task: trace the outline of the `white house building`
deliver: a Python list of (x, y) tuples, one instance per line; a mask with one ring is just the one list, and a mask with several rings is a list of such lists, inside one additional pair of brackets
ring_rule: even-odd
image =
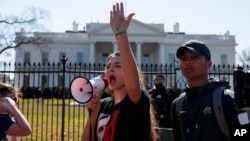
[[(128, 30), (129, 41), (130, 41), (132, 50), (137, 60), (138, 64), (173, 64), (175, 60), (176, 56), (175, 54), (178, 47), (186, 41), (194, 39), (205, 42), (210, 49), (212, 56), (212, 60), (214, 64), (235, 64), (235, 49), (237, 45), (234, 35), (230, 35), (228, 30), (224, 35), (208, 34), (204, 35), (200, 34), (189, 34), (179, 31), (179, 25), (177, 22), (173, 27), (173, 32), (166, 32), (164, 28), (164, 24), (147, 24), (134, 19), (133, 19)], [(52, 42), (43, 47), (37, 47), (33, 45), (23, 45), (22, 47), (16, 48), (16, 62), (58, 62), (60, 58), (64, 55), (68, 58), (68, 62), (72, 62), (103, 63), (108, 55), (109, 54), (117, 50), (117, 45), (113, 34), (110, 27), (109, 23), (88, 23), (85, 30), (82, 31), (78, 30), (78, 25), (75, 21), (73, 24), (73, 30), (60, 33), (48, 33), (42, 32), (34, 33), (34, 36), (38, 36), (47, 38)], [(18, 37), (26, 34), (17, 33)]]
[[(166, 32), (164, 28), (164, 24), (154, 24), (152, 23), (148, 24), (134, 19), (133, 18), (127, 31), (132, 50), (134, 54), (138, 64), (173, 64), (177, 63), (176, 54), (176, 50), (180, 45), (189, 40), (199, 40), (207, 44), (211, 51), (213, 64), (235, 64), (235, 49), (237, 45), (234, 35), (230, 35), (229, 31), (226, 31), (224, 35), (208, 34), (205, 35), (201, 34), (191, 34), (180, 32), (179, 24), (177, 22), (173, 27), (173, 32)], [(43, 46), (36, 46), (29, 44), (22, 45), (22, 46), (15, 49), (16, 53), (16, 62), (25, 63), (25, 62), (36, 63), (59, 62), (62, 56), (66, 56), (69, 60), (66, 62), (87, 63), (104, 63), (109, 54), (117, 50), (117, 46), (115, 38), (111, 30), (109, 23), (87, 23), (83, 31), (78, 29), (78, 24), (74, 21), (72, 31), (66, 31), (61, 33), (45, 32), (40, 32), (32, 33), (34, 37), (43, 37), (49, 39), (49, 43)], [(17, 33), (17, 41), (21, 36), (25, 36), (28, 34), (23, 30)]]

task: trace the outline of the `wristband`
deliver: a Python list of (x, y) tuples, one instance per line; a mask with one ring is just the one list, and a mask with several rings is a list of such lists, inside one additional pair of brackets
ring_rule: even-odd
[(121, 31), (123, 32), (119, 32), (115, 34), (116, 37), (122, 34), (128, 33), (125, 31)]

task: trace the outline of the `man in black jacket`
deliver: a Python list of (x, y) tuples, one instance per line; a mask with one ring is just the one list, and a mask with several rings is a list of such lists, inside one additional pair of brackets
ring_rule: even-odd
[[(236, 106), (234, 99), (234, 93), (227, 88), (229, 88), (228, 83), (225, 83), (213, 81), (209, 81), (208, 72), (212, 64), (210, 51), (208, 47), (202, 42), (196, 40), (192, 40), (185, 43), (180, 47), (178, 49), (176, 55), (180, 62), (180, 67), (182, 74), (186, 79), (188, 84), (186, 89), (184, 93), (179, 97), (175, 99), (172, 105), (173, 133), (175, 141), (222, 141), (243, 140), (245, 137), (235, 137), (237, 129), (248, 128), (249, 130), (249, 123), (245, 122), (244, 125), (240, 125), (238, 117), (239, 111)], [(218, 118), (223, 120), (228, 128), (228, 132), (227, 135), (221, 130), (215, 110), (217, 107), (213, 107), (213, 94), (215, 89), (222, 88), (221, 94), (214, 95), (217, 96), (221, 96), (221, 107), (219, 108), (219, 112), (224, 114), (224, 117)], [(181, 110), (177, 110), (181, 103)]]
[(153, 88), (148, 91), (149, 95), (153, 98), (153, 102), (154, 108), (156, 112), (156, 119), (159, 127), (166, 128), (170, 128), (171, 126), (171, 106), (174, 99), (175, 97), (176, 99), (176, 93), (172, 88), (164, 86), (165, 82), (165, 78), (164, 75), (160, 74), (155, 74), (153, 80), (154, 80), (154, 84)]

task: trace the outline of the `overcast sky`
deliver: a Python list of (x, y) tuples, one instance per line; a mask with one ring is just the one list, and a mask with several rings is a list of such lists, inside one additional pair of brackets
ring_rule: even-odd
[[(180, 31), (189, 34), (224, 34), (228, 29), (231, 34), (236, 36), (236, 41), (239, 45), (235, 48), (237, 52), (241, 52), (243, 49), (250, 48), (250, 7), (250, 0), (174, 0), (120, 0), (124, 2), (126, 14), (133, 12), (136, 14), (134, 18), (142, 22), (149, 23), (165, 23), (165, 31), (173, 31), (173, 26), (177, 21), (180, 25)], [(47, 10), (50, 16), (47, 27), (47, 30), (51, 32), (64, 32), (67, 30), (72, 30), (72, 25), (73, 21), (76, 21), (81, 29), (89, 22), (109, 22), (109, 12), (112, 8), (113, 4), (121, 1), (113, 0), (0, 0), (0, 11), (2, 15), (16, 14), (16, 15), (24, 11), (30, 7), (38, 7)]]

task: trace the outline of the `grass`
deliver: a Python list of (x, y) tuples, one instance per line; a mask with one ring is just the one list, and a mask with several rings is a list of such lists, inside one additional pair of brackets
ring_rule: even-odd
[[(85, 105), (75, 106), (69, 106), (73, 99), (66, 99), (63, 103), (63, 100), (53, 99), (21, 99), (18, 104), (19, 109), (21, 110), (28, 120), (32, 128), (32, 135), (25, 137), (19, 137), (19, 140), (24, 141), (61, 141), (63, 136), (65, 141), (78, 141), (80, 140), (84, 125), (88, 114), (85, 109)], [(63, 130), (64, 127), (64, 132)]]

